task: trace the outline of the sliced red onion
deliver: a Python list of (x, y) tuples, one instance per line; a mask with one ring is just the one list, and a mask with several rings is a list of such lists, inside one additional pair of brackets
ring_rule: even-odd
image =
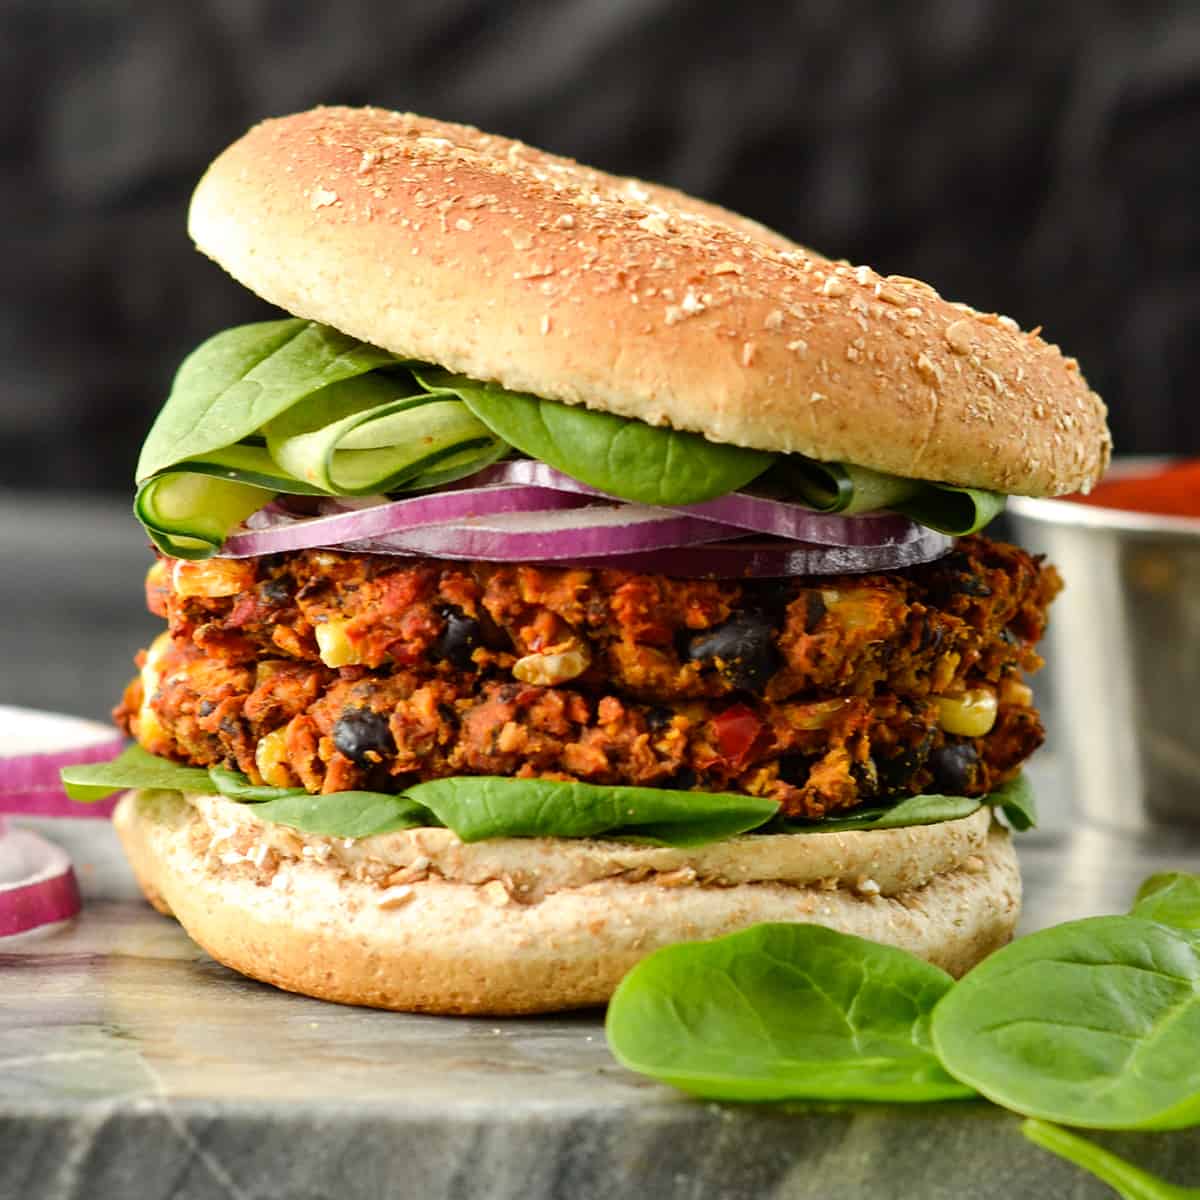
[(0, 812), (43, 817), (107, 818), (111, 813), (116, 800), (84, 804), (70, 800), (62, 790), (59, 773), (63, 766), (108, 761), (124, 749), (124, 739), (111, 727), (77, 717), (0, 705)]
[(229, 537), (220, 550), (223, 557), (240, 558), (325, 546), (337, 546), (407, 530), (509, 513), (524, 513), (579, 508), (588, 503), (585, 498), (554, 489), (502, 484), (495, 486), (441, 492), (313, 518), (299, 518), (272, 504), (255, 514), (247, 524), (253, 527)]
[(764, 578), (812, 575), (855, 574), (900, 569), (935, 560), (953, 548), (953, 538), (931, 530), (925, 530), (922, 540), (902, 544), (867, 547), (831, 547), (792, 542), (751, 540), (678, 547), (645, 554), (640, 553), (585, 562), (581, 565), (649, 572), (684, 578)]
[[(823, 545), (844, 546), (902, 545), (920, 540), (924, 527), (902, 516), (889, 513), (848, 516), (819, 513), (800, 504), (741, 492), (736, 492), (695, 504), (671, 507), (668, 511), (699, 517), (760, 534)], [(609, 499), (617, 499), (577, 480), (540, 461), (526, 459), (502, 463), (486, 468), (465, 482), (478, 486), (522, 483), (540, 488), (555, 489)]]
[(740, 530), (690, 516), (681, 516), (667, 510), (624, 503), (557, 512), (503, 515), (463, 521), (456, 524), (407, 530), (386, 537), (366, 539), (347, 544), (346, 549), (406, 553), (449, 559), (506, 561), (558, 561), (617, 556), (637, 552), (652, 552), (699, 542), (708, 544), (718, 539), (740, 536)]
[(79, 913), (81, 904), (78, 886), (70, 859), (64, 851), (31, 831), (13, 830), (0, 836), (0, 938), (12, 936), (67, 920)]
[[(321, 503), (321, 516), (302, 516), (275, 502), (258, 512), (221, 549), (228, 557), (247, 557), (317, 547), (378, 553), (503, 562), (600, 561), (633, 569), (696, 577), (780, 576), (889, 570), (934, 559), (950, 548), (951, 540), (904, 518), (888, 514), (847, 517), (817, 513), (798, 505), (740, 492), (692, 506), (649, 507), (611, 498), (538, 461), (525, 460), (493, 466), (473, 477), (473, 485), (402, 500), (328, 498)], [(747, 531), (787, 540), (750, 542)], [(719, 556), (707, 554), (715, 545), (723, 545)]]

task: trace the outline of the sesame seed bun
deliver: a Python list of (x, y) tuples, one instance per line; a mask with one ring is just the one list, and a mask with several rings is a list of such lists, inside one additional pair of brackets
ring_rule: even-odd
[(667, 188), (612, 176), (469, 127), (374, 109), (323, 108), (257, 125), (215, 161), (194, 193), (189, 225), (197, 246), (265, 300), (389, 350), (520, 391), (703, 434), (715, 441), (857, 464), (901, 475), (1040, 497), (1087, 489), (1106, 467), (1110, 446), (1103, 403), (1087, 386), (1074, 360), (1006, 318), (945, 301), (928, 284), (829, 261), (752, 222)]
[(917, 828), (824, 834), (747, 836), (688, 851), (588, 839), (500, 839), (467, 846), (446, 829), (419, 829), (355, 841), (307, 835), (257, 819), (251, 807), (215, 797), (142, 790), (125, 794), (113, 816), (141, 889), (156, 907), (177, 917), (191, 937), (222, 963), (256, 979), (322, 999), (407, 1011), (484, 1014), (545, 1012), (604, 1003), (633, 963), (662, 945), (720, 935), (762, 921), (808, 921), (906, 949), (958, 975), (1011, 938), (1019, 907), (1020, 883), (1010, 839), (985, 809), (961, 820)]

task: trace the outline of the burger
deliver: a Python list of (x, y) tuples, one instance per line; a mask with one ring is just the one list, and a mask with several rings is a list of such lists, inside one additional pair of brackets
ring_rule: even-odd
[(272, 985), (326, 999), (410, 1011), (505, 1014), (601, 1004), (638, 958), (669, 942), (713, 936), (761, 921), (812, 921), (906, 948), (958, 974), (1012, 936), (1021, 887), (1008, 829), (1033, 820), (1020, 768), (1044, 737), (1027, 680), (1059, 580), (1052, 566), (980, 532), (1011, 494), (1045, 496), (1088, 489), (1109, 457), (1104, 408), (1071, 359), (1008, 319), (944, 300), (928, 284), (826, 259), (748, 220), (661, 186), (615, 177), (472, 128), (374, 109), (325, 108), (259, 124), (212, 163), (193, 197), (189, 229), (200, 250), (288, 317), (220, 332), (186, 359), (141, 452), (136, 510), (159, 554), (147, 577), (148, 606), (167, 621), (115, 713), (135, 745), (113, 764), (68, 772), (76, 796), (127, 789), (114, 820), (143, 892), (221, 963)]

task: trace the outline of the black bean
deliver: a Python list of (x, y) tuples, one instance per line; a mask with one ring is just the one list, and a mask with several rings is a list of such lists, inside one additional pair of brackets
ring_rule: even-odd
[(823, 594), (818, 591), (808, 591), (805, 596), (806, 603), (804, 633), (812, 634), (826, 613), (827, 609)]
[(269, 579), (260, 585), (260, 591), (263, 599), (268, 603), (275, 606), (282, 606), (288, 604), (290, 600), (293, 581), (289, 575), (283, 574)]
[(687, 658), (701, 661), (717, 661), (720, 672), (734, 687), (752, 690), (761, 689), (778, 668), (781, 660), (775, 644), (775, 629), (763, 613), (755, 610), (748, 610), (735, 615), (712, 631), (690, 638), (687, 649)]
[(698, 784), (699, 778), (693, 769), (686, 767), (681, 767), (667, 782), (666, 786), (675, 790), (691, 790)]
[(438, 659), (447, 661), (460, 669), (469, 669), (473, 667), (473, 651), (482, 644), (481, 630), (479, 622), (463, 613), (458, 608), (448, 607), (443, 611), (445, 622), (444, 631), (433, 647), (433, 653)]
[(889, 757), (875, 757), (880, 793), (887, 796), (912, 791), (911, 784), (912, 778), (925, 764), (929, 757), (933, 737), (932, 732), (927, 732), (920, 741)]
[(940, 647), (944, 637), (945, 631), (940, 623), (937, 623), (927, 614), (922, 625), (919, 646), (920, 651), (930, 650), (936, 653)]
[(938, 789), (946, 794), (961, 795), (970, 790), (975, 780), (978, 764), (978, 754), (972, 742), (968, 741), (948, 742), (930, 755), (929, 765), (933, 773), (933, 782)]
[(394, 752), (395, 746), (385, 715), (368, 708), (345, 709), (333, 728), (333, 742), (338, 751), (360, 767), (367, 767), (382, 760), (387, 755)]
[(645, 717), (648, 729), (657, 732), (667, 727), (675, 715), (673, 710), (664, 706), (654, 705), (647, 710)]
[(778, 761), (778, 775), (782, 781), (797, 787), (803, 787), (808, 781), (812, 766), (818, 759), (812, 756), (800, 754), (789, 754), (781, 757)]

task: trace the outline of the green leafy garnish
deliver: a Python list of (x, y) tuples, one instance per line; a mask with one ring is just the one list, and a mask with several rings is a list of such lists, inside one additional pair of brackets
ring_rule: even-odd
[(342, 805), (341, 797), (353, 796), (355, 805), (375, 804), (371, 820), (404, 829), (415, 824), (444, 825), (469, 842), (495, 837), (612, 837), (680, 847), (703, 845), (755, 830), (796, 834), (893, 828), (959, 819), (996, 800), (934, 795), (913, 796), (887, 809), (871, 809), (848, 817), (808, 823), (777, 821), (777, 802), (749, 795), (490, 776), (459, 776), (413, 785), (402, 795), (362, 791), (311, 796), (302, 789), (253, 784), (243, 773), (221, 767), (190, 768), (156, 757), (135, 745), (110, 763), (65, 768), (62, 774), (69, 795), (78, 800), (97, 800), (129, 787), (218, 793), (238, 802), (255, 804), (260, 817), (289, 825), (302, 818), (305, 831), (344, 837), (369, 836), (354, 830), (366, 827), (358, 808)]
[(350, 791), (325, 795), (289, 794), (254, 805), (254, 814), (264, 820), (275, 822), (309, 833), (344, 838), (363, 838), (418, 827), (436, 826), (439, 822), (418, 803), (405, 796), (359, 791)]
[(987, 798), (987, 804), (1000, 809), (1013, 829), (1019, 832), (1024, 832), (1036, 827), (1038, 818), (1036, 802), (1032, 787), (1022, 773), (995, 789)]
[(1033, 933), (994, 953), (971, 971), (935, 1009), (932, 1028), (934, 1044), (948, 1071), (993, 1101), (1025, 1115), (1082, 1126), (1113, 1129), (1174, 1129), (1200, 1120), (1200, 934), (1132, 916), (1080, 920)]
[(1050, 1123), (1028, 1118), (1021, 1125), (1022, 1134), (1031, 1142), (1084, 1169), (1111, 1187), (1125, 1200), (1200, 1200), (1200, 1189), (1175, 1185), (1138, 1168), (1120, 1157), (1088, 1140)]
[(292, 318), (229, 328), (211, 337), (186, 358), (175, 378), (171, 393), (145, 441), (135, 474), (139, 482), (184, 460), (239, 443), (299, 401), (328, 386), (396, 362), (395, 356), (330, 328), (306, 320)]
[(649, 425), (641, 421), (513, 392), (435, 368), (419, 368), (414, 373), (428, 389), (456, 395), (499, 437), (531, 457), (538, 459), (585, 483), (623, 499), (651, 505), (680, 505), (700, 502), (737, 490), (767, 470), (777, 455), (710, 441), (700, 435)]
[(971, 1097), (974, 1091), (945, 1072), (932, 1050), (928, 1030), (931, 1011), (954, 983), (947, 973), (900, 950), (808, 924), (762, 924), (709, 942), (670, 945), (642, 960), (622, 981), (609, 1004), (606, 1031), (612, 1053), (627, 1067), (704, 1098), (747, 1101), (790, 1100), (855, 1100), (924, 1101)]
[(128, 747), (116, 758), (107, 762), (63, 767), (60, 774), (67, 795), (75, 801), (94, 801), (103, 799), (118, 791), (133, 788), (191, 791), (211, 791), (212, 787), (209, 772), (201, 768), (187, 767), (153, 755), (135, 744)]
[[(984, 799), (928, 793), (906, 798), (889, 807), (857, 810), (846, 816), (829, 818), (816, 822), (791, 821), (785, 824), (789, 831), (809, 832), (835, 832), (906, 827), (932, 824), (965, 818), (973, 814), (985, 803)], [(992, 798), (988, 797), (986, 802), (991, 804)]]
[(1155, 874), (1145, 880), (1137, 893), (1131, 915), (1187, 930), (1200, 930), (1200, 875), (1177, 872)]
[(417, 784), (405, 793), (428, 809), (467, 843), (495, 837), (552, 837), (632, 836), (681, 848), (713, 842), (756, 829), (776, 814), (777, 802), (753, 796), (501, 777), (456, 777)]

